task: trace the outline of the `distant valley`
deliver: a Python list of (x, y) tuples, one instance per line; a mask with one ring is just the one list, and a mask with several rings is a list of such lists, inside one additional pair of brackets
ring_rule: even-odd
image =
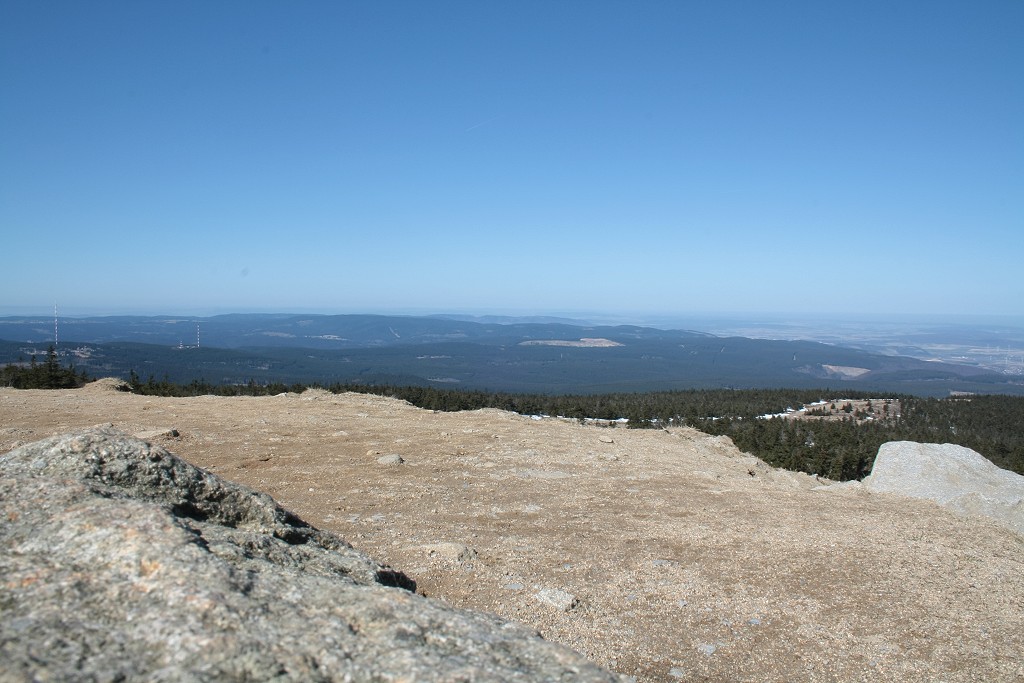
[[(196, 379), (212, 383), (367, 383), (433, 386), (478, 390), (541, 393), (605, 393), (702, 388), (831, 387), (943, 396), (953, 392), (1024, 394), (1024, 377), (993, 351), (994, 361), (986, 363), (965, 357), (959, 363), (893, 354), (893, 350), (912, 345), (895, 338), (868, 340), (851, 335), (851, 345), (794, 339), (762, 339), (681, 329), (665, 329), (636, 325), (596, 325), (560, 319), (506, 319), (433, 316), (232, 314), (198, 318), (147, 316), (60, 318), (57, 333), (59, 355), (94, 376), (127, 376), (130, 372), (184, 383)], [(31, 356), (41, 357), (54, 340), (54, 318), (13, 316), (0, 319), (0, 363), (28, 362)], [(982, 338), (968, 342), (984, 348)], [(929, 356), (917, 346), (916, 356)], [(958, 351), (952, 340), (946, 346)]]

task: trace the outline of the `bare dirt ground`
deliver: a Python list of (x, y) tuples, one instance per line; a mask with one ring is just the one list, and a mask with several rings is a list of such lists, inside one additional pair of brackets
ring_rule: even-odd
[(106, 422), (130, 433), (175, 428), (181, 435), (150, 438), (193, 463), (269, 494), (314, 525), (335, 531), (379, 561), (389, 563), (416, 581), (420, 592), (460, 607), (490, 611), (534, 627), (547, 638), (571, 646), (600, 664), (643, 681), (1024, 681), (1024, 539), (987, 521), (959, 518), (932, 503), (855, 491), (821, 491), (815, 478), (771, 469), (728, 443), (688, 429), (626, 430), (523, 417), (494, 410), (442, 414), (417, 409), (400, 401), (364, 395), (311, 392), (260, 398), (152, 398), (113, 391), (101, 382), (76, 391), (0, 391), (0, 451), (57, 433)]

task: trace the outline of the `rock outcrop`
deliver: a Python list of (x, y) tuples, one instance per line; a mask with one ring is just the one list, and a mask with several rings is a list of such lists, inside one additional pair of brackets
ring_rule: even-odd
[(276, 505), (270, 497), (231, 483), (188, 464), (166, 451), (106, 427), (56, 437), (21, 447), (0, 457), (0, 680), (305, 681), (613, 681), (619, 679), (565, 648), (545, 641), (530, 630), (486, 614), (456, 610), (411, 592), (413, 583), (402, 574), (378, 564), (334, 535), (314, 528)]
[(864, 487), (871, 491), (893, 493), (932, 500), (961, 514), (988, 517), (1024, 536), (1024, 476), (1000, 468), (973, 450), (953, 444), (930, 444), (903, 441), (885, 443), (880, 447), (870, 476), (863, 480)]

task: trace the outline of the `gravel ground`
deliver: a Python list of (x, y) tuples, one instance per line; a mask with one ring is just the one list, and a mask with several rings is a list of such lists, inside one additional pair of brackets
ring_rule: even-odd
[(270, 494), (312, 524), (339, 533), (358, 548), (415, 579), (418, 591), (460, 607), (490, 611), (534, 627), (550, 640), (568, 645), (602, 665), (643, 681), (1023, 681), (1024, 662), (1024, 538), (985, 520), (960, 518), (931, 503), (855, 490), (822, 491), (816, 478), (772, 469), (724, 440), (691, 430), (625, 430), (525, 417), (494, 410), (439, 414), (376, 396), (311, 392), (259, 398), (153, 398), (116, 392), (103, 380), (76, 391), (0, 391), (0, 451), (70, 429), (104, 423), (147, 437), (199, 466)]

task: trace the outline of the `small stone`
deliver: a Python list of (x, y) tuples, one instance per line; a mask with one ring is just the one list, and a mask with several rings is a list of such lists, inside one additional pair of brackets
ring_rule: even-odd
[(452, 562), (465, 562), (473, 559), (478, 554), (475, 550), (465, 545), (451, 542), (444, 542), (423, 546), (430, 557), (437, 558)]
[(577, 598), (572, 594), (560, 589), (551, 589), (545, 588), (537, 592), (534, 597), (540, 602), (563, 612), (567, 612), (574, 608), (578, 603)]
[(697, 650), (706, 656), (710, 656), (714, 654), (717, 650), (717, 646), (713, 644), (705, 644), (707, 643), (697, 646)]
[(178, 430), (173, 428), (168, 428), (166, 429), (158, 429), (142, 431), (135, 434), (134, 436), (139, 439), (145, 441), (149, 441), (154, 439), (167, 437), (170, 438), (177, 438), (179, 434)]
[(614, 443), (614, 439), (612, 437), (603, 435), (599, 437), (600, 442), (608, 444), (612, 444)]
[(685, 677), (685, 672), (681, 669), (677, 667), (674, 667), (669, 670), (669, 676), (674, 678), (681, 679)]
[(377, 458), (376, 463), (387, 466), (395, 466), (403, 464), (405, 461), (399, 454), (390, 454)]

